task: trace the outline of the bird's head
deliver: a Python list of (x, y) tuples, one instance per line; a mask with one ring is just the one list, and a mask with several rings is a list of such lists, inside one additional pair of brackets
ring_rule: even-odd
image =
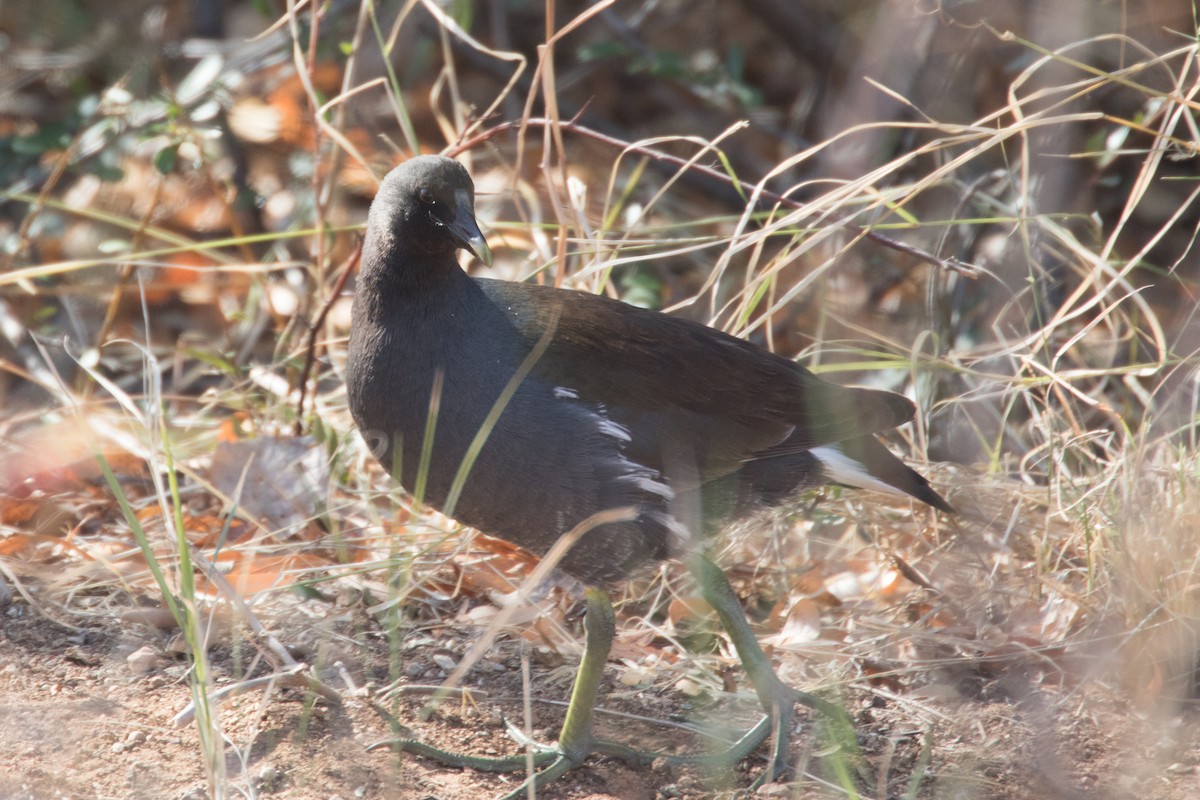
[(463, 248), (469, 250), (486, 265), (492, 265), (492, 254), (476, 221), (474, 211), (474, 184), (466, 170), (458, 161), (444, 156), (416, 156), (393, 169), (384, 179), (369, 212), (368, 237), (373, 232), (398, 240), (403, 239), (403, 246), (420, 251), (436, 252)]

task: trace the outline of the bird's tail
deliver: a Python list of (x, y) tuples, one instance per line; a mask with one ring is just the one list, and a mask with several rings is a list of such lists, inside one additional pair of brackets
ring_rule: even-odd
[(954, 513), (953, 509), (930, 485), (924, 477), (904, 464), (873, 436), (865, 436), (810, 449), (810, 453), (817, 459), (827, 482), (908, 495), (944, 512)]

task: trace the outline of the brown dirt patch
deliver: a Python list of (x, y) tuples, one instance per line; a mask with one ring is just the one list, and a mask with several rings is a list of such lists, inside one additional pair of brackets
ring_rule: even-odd
[[(839, 796), (827, 781), (836, 781), (837, 763), (850, 766), (856, 788), (865, 797), (1067, 798), (1072, 797), (1191, 797), (1195, 788), (1198, 744), (1189, 710), (1169, 717), (1140, 715), (1102, 688), (1049, 691), (1015, 672), (973, 685), (979, 695), (931, 699), (918, 689), (903, 697), (856, 687), (842, 699), (853, 718), (862, 760), (831, 758), (827, 744), (814, 739), (813, 715), (802, 710), (792, 747), (796, 763), (805, 765), (794, 785), (769, 785), (759, 796)], [(72, 618), (73, 631), (33, 611), (19, 599), (0, 616), (0, 797), (20, 800), (65, 797), (142, 798), (200, 798), (207, 792), (195, 725), (176, 728), (171, 719), (191, 701), (183, 661), (162, 655), (159, 669), (145, 676), (132, 675), (124, 658), (142, 645), (164, 646), (164, 634), (101, 614)], [(388, 648), (377, 632), (355, 628), (351, 614), (316, 625), (299, 614), (277, 620), (280, 639), (312, 653), (319, 677), (342, 692), (343, 704), (314, 703), (299, 689), (251, 692), (224, 702), (220, 711), (228, 785), (254, 796), (304, 799), (365, 798), (469, 800), (510, 791), (517, 779), (443, 767), (421, 758), (365, 749), (390, 735), (385, 720), (365, 698), (385, 682)], [(487, 697), (474, 706), (449, 702), (428, 722), (417, 721), (422, 695), (406, 695), (390, 709), (399, 721), (429, 743), (494, 756), (518, 751), (502, 730), (502, 715), (520, 720), (523, 692), (519, 644), (505, 641), (472, 676), (470, 685), (486, 687)], [(754, 721), (754, 704), (727, 700), (705, 707), (673, 689), (627, 687), (614, 680), (606, 689), (605, 709), (644, 717), (644, 721), (602, 713), (597, 734), (662, 751), (695, 748), (694, 734), (655, 722), (691, 720), (712, 729), (724, 721), (735, 727)], [(638, 769), (598, 756), (539, 796), (590, 800), (730, 796), (751, 783), (763, 765), (760, 752), (732, 776), (664, 766)], [(411, 684), (436, 684), (444, 675), (439, 659), (460, 657), (468, 639), (450, 630), (413, 631), (401, 656)], [(554, 738), (571, 672), (534, 659), (530, 671), (534, 734), (545, 741)], [(244, 641), (215, 647), (211, 658), (218, 686), (254, 672), (254, 648)], [(930, 684), (931, 690), (946, 695), (944, 684)]]

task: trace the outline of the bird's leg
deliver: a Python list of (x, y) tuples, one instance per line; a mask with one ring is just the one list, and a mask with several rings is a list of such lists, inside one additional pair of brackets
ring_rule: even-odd
[(559, 744), (566, 757), (575, 757), (580, 762), (589, 752), (592, 742), (591, 728), (592, 720), (605, 665), (615, 636), (615, 615), (609, 595), (602, 590), (589, 587), (586, 591), (588, 606), (584, 621), (585, 637), (584, 651), (569, 702), (567, 711), (560, 734)]
[(777, 676), (757, 641), (737, 598), (723, 571), (705, 557), (696, 555), (688, 562), (705, 599), (714, 609), (731, 638), (766, 713), (761, 721), (725, 750), (713, 754), (682, 756), (640, 751), (618, 743), (593, 738), (592, 721), (605, 666), (615, 633), (615, 616), (609, 596), (599, 589), (587, 589), (588, 608), (584, 619), (585, 647), (556, 747), (538, 744), (510, 725), (509, 735), (532, 750), (531, 754), (497, 758), (478, 757), (446, 751), (409, 738), (378, 744), (413, 753), (448, 765), (492, 772), (516, 772), (526, 769), (530, 762), (537, 771), (501, 800), (518, 800), (527, 796), (531, 787), (540, 788), (581, 764), (592, 753), (616, 757), (635, 765), (646, 765), (660, 757), (673, 764), (723, 768), (739, 763), (771, 736), (773, 743), (770, 765), (756, 785), (773, 779), (787, 768), (788, 741), (796, 702), (804, 703), (835, 720), (845, 720), (845, 713), (833, 704), (786, 686)]
[(689, 558), (688, 565), (699, 586), (703, 597), (716, 612), (722, 625), (728, 633), (766, 714), (764, 720), (741, 739), (732, 749), (748, 754), (770, 735), (772, 742), (771, 755), (767, 770), (755, 784), (770, 782), (788, 769), (788, 746), (796, 702), (803, 703), (838, 723), (848, 722), (842, 709), (813, 695), (791, 688), (781, 681), (758, 642), (735, 593), (724, 572), (708, 558), (698, 553)]
[(586, 591), (588, 604), (584, 620), (585, 640), (584, 651), (572, 690), (557, 746), (557, 757), (547, 766), (529, 777), (518, 789), (506, 796), (502, 800), (516, 800), (527, 796), (531, 788), (535, 790), (580, 765), (593, 750), (592, 721), (605, 666), (615, 633), (615, 615), (609, 595), (602, 590), (589, 587)]
[(517, 730), (509, 730), (520, 743), (533, 749), (528, 762), (525, 755), (497, 758), (478, 757), (455, 753), (428, 745), (414, 739), (391, 740), (371, 747), (388, 746), (404, 752), (411, 752), (448, 765), (492, 772), (515, 772), (526, 768), (529, 761), (539, 771), (532, 775), (515, 791), (505, 796), (504, 800), (526, 797), (531, 786), (535, 789), (549, 783), (582, 763), (590, 753), (599, 752), (644, 764), (655, 758), (609, 742), (594, 742), (592, 735), (592, 719), (605, 666), (615, 633), (615, 616), (609, 596), (602, 590), (589, 588), (587, 592), (588, 606), (584, 621), (585, 635), (584, 651), (568, 705), (557, 746), (546, 746), (531, 741)]

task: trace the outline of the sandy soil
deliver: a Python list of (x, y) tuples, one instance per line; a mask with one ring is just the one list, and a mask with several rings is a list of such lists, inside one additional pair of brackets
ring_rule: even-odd
[[(815, 734), (812, 713), (802, 709), (792, 747), (800, 771), (792, 784), (767, 784), (757, 797), (845, 796), (834, 786), (847, 779), (863, 797), (1027, 798), (1120, 797), (1195, 797), (1200, 752), (1190, 709), (1168, 718), (1138, 714), (1100, 689), (1051, 687), (1028, 669), (993, 675), (966, 665), (930, 673), (921, 687), (887, 684), (851, 691), (841, 700), (853, 718), (861, 759), (840, 757)], [(0, 797), (10, 800), (54, 798), (202, 798), (208, 793), (195, 724), (177, 728), (172, 719), (191, 701), (183, 658), (169, 655), (169, 633), (120, 620), (108, 597), (81, 598), (95, 602), (95, 612), (54, 621), (18, 598), (0, 614)], [(374, 700), (388, 673), (388, 640), (352, 610), (323, 607), (328, 616), (314, 623), (311, 599), (276, 619), (275, 633), (343, 697), (340, 705), (313, 699), (299, 688), (258, 689), (227, 700), (219, 711), (228, 796), (308, 799), (365, 798), (464, 800), (492, 796), (515, 787), (516, 778), (443, 767), (425, 759), (366, 747), (390, 736), (384, 713)], [(501, 641), (468, 681), (487, 690), (476, 706), (447, 702), (429, 723), (417, 720), (422, 694), (405, 694), (388, 711), (427, 742), (489, 755), (518, 752), (503, 732), (502, 717), (522, 718), (521, 651), (535, 653), (530, 663), (533, 733), (544, 741), (553, 739), (566, 695), (574, 661), (569, 655), (556, 665), (516, 641)], [(677, 724), (686, 720), (741, 725), (755, 721), (754, 704), (725, 698), (707, 706), (672, 687), (626, 685), (613, 669), (604, 708), (645, 719), (601, 714), (598, 734), (661, 751), (695, 750), (697, 737)], [(733, 796), (752, 783), (764, 764), (761, 752), (729, 775), (657, 764), (640, 770), (596, 756), (539, 797), (639, 800)], [(452, 626), (413, 628), (400, 648), (401, 671), (412, 685), (437, 684), (470, 642)], [(265, 674), (251, 642), (233, 640), (211, 651), (216, 685), (227, 685), (234, 675)], [(138, 675), (127, 664), (128, 655), (147, 645), (159, 653), (153, 671)]]

